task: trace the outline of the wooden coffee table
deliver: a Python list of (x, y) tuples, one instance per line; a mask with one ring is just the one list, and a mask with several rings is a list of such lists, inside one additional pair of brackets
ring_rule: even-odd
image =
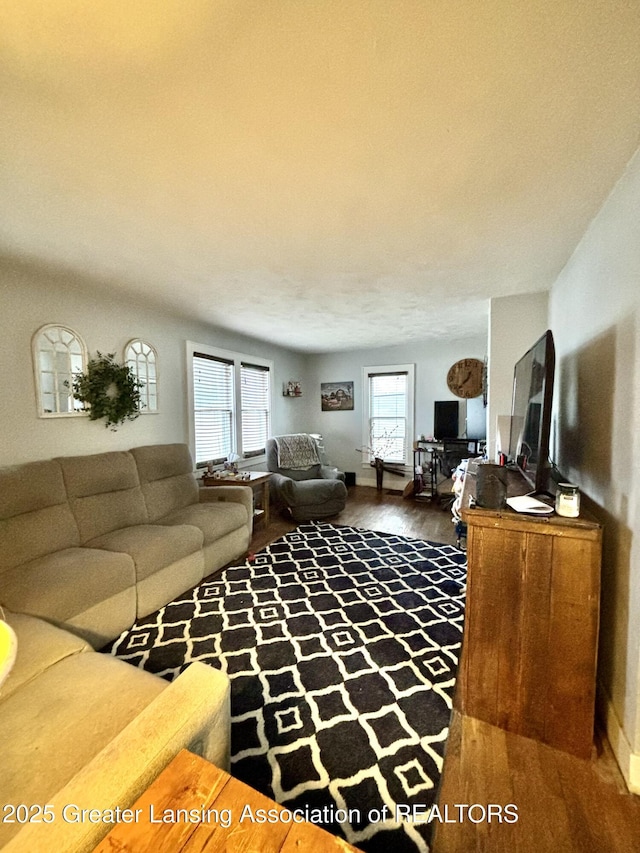
[(271, 476), (271, 472), (257, 472), (253, 471), (249, 472), (249, 479), (242, 479), (231, 476), (226, 476), (216, 477), (204, 475), (201, 480), (203, 487), (209, 487), (235, 485), (246, 486), (250, 487), (254, 493), (258, 495), (257, 508), (254, 512), (254, 521), (262, 519), (266, 528), (269, 524), (269, 480)]
[[(358, 853), (357, 849), (314, 824), (291, 822), (290, 812), (199, 756), (182, 750), (130, 809), (133, 822), (117, 824), (95, 849), (94, 853), (197, 853), (254, 853), (299, 853), (306, 850), (315, 853)], [(262, 813), (267, 817), (261, 822)]]

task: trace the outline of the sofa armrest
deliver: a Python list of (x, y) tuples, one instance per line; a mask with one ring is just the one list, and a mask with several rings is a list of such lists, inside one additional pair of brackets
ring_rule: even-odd
[(204, 486), (199, 488), (199, 503), (210, 502), (228, 501), (241, 503), (245, 505), (251, 518), (253, 510), (253, 493), (251, 488), (247, 486), (225, 486), (208, 487)]
[(247, 486), (223, 486), (207, 487), (203, 486), (199, 488), (199, 503), (211, 503), (228, 501), (240, 503), (245, 506), (247, 511), (250, 533), (253, 528), (253, 492), (251, 488)]
[(76, 822), (68, 819), (79, 809), (105, 810), (130, 807), (179, 751), (184, 748), (196, 753), (224, 769), (229, 770), (230, 734), (230, 694), (228, 678), (219, 671), (195, 661), (64, 786), (47, 801), (54, 819), (51, 823), (28, 823), (3, 847), (3, 853), (31, 853), (36, 850), (54, 850), (58, 853), (75, 853), (92, 850), (114, 825), (104, 820), (95, 823), (87, 819)]
[(272, 472), (270, 479), (270, 486), (274, 487), (278, 489), (286, 483), (291, 481), (291, 478), (278, 472)]

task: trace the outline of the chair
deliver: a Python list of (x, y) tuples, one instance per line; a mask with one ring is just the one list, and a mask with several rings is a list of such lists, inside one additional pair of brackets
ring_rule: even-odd
[(346, 503), (347, 491), (344, 472), (321, 463), (316, 442), (312, 437), (306, 434), (278, 436), (268, 439), (266, 444), (267, 468), (272, 474), (270, 485), (279, 505), (287, 507), (295, 521), (307, 521), (336, 515), (344, 509)]

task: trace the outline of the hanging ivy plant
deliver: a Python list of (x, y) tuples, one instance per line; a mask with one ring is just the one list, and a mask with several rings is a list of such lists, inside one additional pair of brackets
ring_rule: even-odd
[(115, 353), (104, 355), (98, 351), (97, 356), (88, 362), (86, 373), (80, 373), (73, 379), (73, 397), (89, 407), (88, 415), (91, 420), (106, 418), (106, 427), (110, 427), (114, 430), (127, 420), (135, 420), (140, 413), (141, 401), (140, 390), (141, 384), (129, 366), (120, 364), (115, 361)]

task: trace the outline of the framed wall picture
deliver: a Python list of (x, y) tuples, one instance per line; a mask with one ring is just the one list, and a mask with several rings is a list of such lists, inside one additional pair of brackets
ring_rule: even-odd
[(354, 409), (354, 381), (346, 381), (344, 382), (337, 382), (321, 383), (321, 411), (345, 411)]

